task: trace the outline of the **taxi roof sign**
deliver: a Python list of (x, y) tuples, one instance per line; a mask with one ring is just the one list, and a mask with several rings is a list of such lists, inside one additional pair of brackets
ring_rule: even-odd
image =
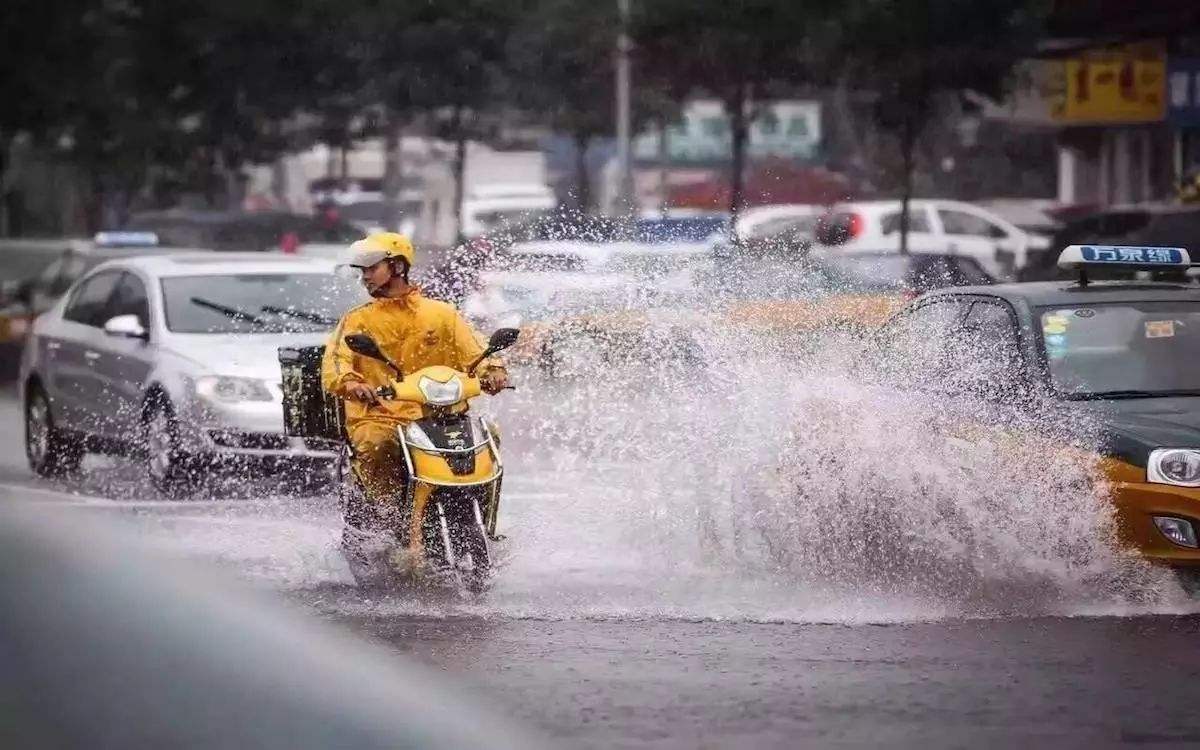
[(1089, 282), (1087, 272), (1089, 268), (1119, 268), (1146, 271), (1169, 269), (1182, 269), (1186, 272), (1192, 265), (1190, 255), (1186, 249), (1170, 247), (1118, 246), (1108, 245), (1072, 245), (1065, 248), (1061, 253), (1058, 260), (1058, 267), (1065, 270), (1078, 270), (1080, 286), (1087, 286)]
[(1065, 248), (1061, 253), (1058, 260), (1058, 267), (1066, 270), (1079, 269), (1089, 266), (1112, 266), (1150, 270), (1166, 267), (1189, 267), (1191, 263), (1190, 255), (1185, 248), (1097, 245), (1072, 245)]
[(93, 241), (97, 246), (106, 247), (156, 247), (159, 243), (159, 239), (156, 233), (147, 231), (103, 231), (95, 234)]

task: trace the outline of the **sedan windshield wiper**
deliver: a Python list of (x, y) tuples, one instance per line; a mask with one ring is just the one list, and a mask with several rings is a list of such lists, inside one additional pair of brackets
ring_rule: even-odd
[(219, 312), (233, 320), (242, 320), (251, 323), (260, 327), (265, 327), (270, 325), (269, 321), (246, 311), (233, 307), (228, 306), (198, 297), (191, 297), (190, 302), (196, 305)]
[(337, 323), (337, 320), (317, 313), (303, 310), (298, 310), (269, 305), (263, 305), (261, 311), (287, 317), (290, 317), (307, 321), (317, 324), (331, 327)]
[(1179, 396), (1200, 396), (1200, 390), (1190, 390), (1171, 390), (1157, 391), (1135, 390), (1119, 390), (1088, 393), (1077, 393), (1067, 395), (1068, 400), (1091, 400), (1155, 398)]

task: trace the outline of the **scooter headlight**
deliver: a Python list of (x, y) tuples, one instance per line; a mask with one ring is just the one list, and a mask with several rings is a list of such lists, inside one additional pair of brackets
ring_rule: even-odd
[(1148, 482), (1188, 487), (1200, 487), (1200, 449), (1156, 449), (1150, 453), (1147, 465), (1147, 478)]
[(463, 391), (461, 381), (455, 377), (443, 383), (428, 377), (422, 377), (418, 383), (418, 387), (428, 403), (437, 406), (446, 406), (454, 404), (461, 400)]
[(433, 451), (437, 449), (432, 441), (418, 424), (414, 422), (409, 424), (405, 430), (405, 440), (411, 445), (420, 449)]

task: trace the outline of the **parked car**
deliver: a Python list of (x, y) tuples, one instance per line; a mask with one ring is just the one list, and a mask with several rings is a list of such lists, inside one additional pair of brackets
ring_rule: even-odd
[(711, 215), (707, 216), (687, 217), (639, 218), (634, 223), (632, 239), (636, 242), (650, 244), (673, 243), (703, 243), (724, 229), (728, 223), (728, 218), (723, 215)]
[(155, 232), (161, 246), (202, 247), (222, 251), (295, 250), (299, 245), (314, 244), (346, 245), (364, 236), (361, 229), (329, 212), (307, 215), (273, 211), (243, 212), (170, 210), (137, 214), (128, 221), (124, 229)]
[(816, 214), (805, 216), (785, 216), (757, 223), (751, 231), (738, 234), (736, 247), (726, 233), (710, 242), (713, 255), (720, 257), (732, 257), (739, 256), (756, 257), (803, 258), (812, 249), (814, 232), (819, 219)]
[(469, 238), (485, 235), (554, 213), (558, 201), (548, 186), (535, 183), (516, 183), (475, 186), (463, 199), (461, 211), (462, 235)]
[(10, 382), (17, 376), (20, 354), (28, 330), (37, 316), (49, 309), (76, 280), (93, 267), (105, 261), (149, 254), (159, 254), (185, 251), (157, 247), (153, 237), (143, 236), (131, 244), (129, 236), (101, 233), (91, 240), (74, 239), (5, 241), (0, 247), (0, 380)]
[[(351, 202), (345, 202), (332, 206), (327, 206), (324, 210), (333, 212), (337, 218), (353, 225), (364, 235), (388, 230), (388, 206), (384, 200), (364, 199)], [(397, 230), (411, 237), (415, 230), (421, 204), (416, 199), (400, 200), (396, 206)]]
[(786, 227), (806, 224), (815, 228), (816, 220), (826, 212), (826, 206), (811, 204), (778, 204), (746, 208), (739, 213), (736, 222), (737, 231), (739, 238), (765, 237), (776, 233)]
[[(909, 235), (909, 251), (916, 253), (941, 253), (973, 257), (990, 275), (998, 279), (1013, 278), (1026, 263), (1031, 250), (1040, 250), (1049, 246), (1049, 239), (1028, 233), (990, 212), (970, 204), (956, 201), (923, 199), (910, 202)], [(901, 201), (887, 200), (839, 204), (823, 217), (817, 227), (815, 251), (830, 255), (863, 250), (898, 252), (900, 244)]]
[(325, 467), (335, 456), (334, 445), (284, 435), (278, 347), (320, 344), (343, 312), (366, 298), (360, 286), (335, 274), (332, 262), (275, 255), (210, 252), (128, 258), (101, 264), (73, 285), (66, 295), (35, 322), (22, 356), (19, 382), (24, 406), (27, 456), (32, 469), (43, 476), (73, 472), (86, 451), (141, 456), (153, 484), (165, 493), (185, 492), (209, 468), (229, 461)]
[[(1057, 267), (1058, 251), (1070, 245), (1085, 244), (1183, 247), (1193, 250), (1200, 248), (1200, 206), (1154, 205), (1118, 206), (1095, 212), (1069, 222), (1054, 235), (1051, 246), (1055, 250), (1035, 254), (1021, 276), (1023, 281), (1067, 279), (1069, 273)], [(1109, 277), (1129, 275), (1128, 269), (1120, 269), (1107, 273), (1101, 268), (1101, 275)]]

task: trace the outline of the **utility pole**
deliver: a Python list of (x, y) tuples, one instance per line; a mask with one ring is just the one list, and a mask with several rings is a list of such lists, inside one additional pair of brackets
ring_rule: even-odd
[(630, 16), (630, 0), (617, 0), (620, 26), (617, 39), (616, 60), (616, 120), (618, 179), (618, 212), (622, 214), (633, 213), (634, 207), (633, 182), (631, 168), (631, 74), (630, 56), (632, 41), (629, 34)]

